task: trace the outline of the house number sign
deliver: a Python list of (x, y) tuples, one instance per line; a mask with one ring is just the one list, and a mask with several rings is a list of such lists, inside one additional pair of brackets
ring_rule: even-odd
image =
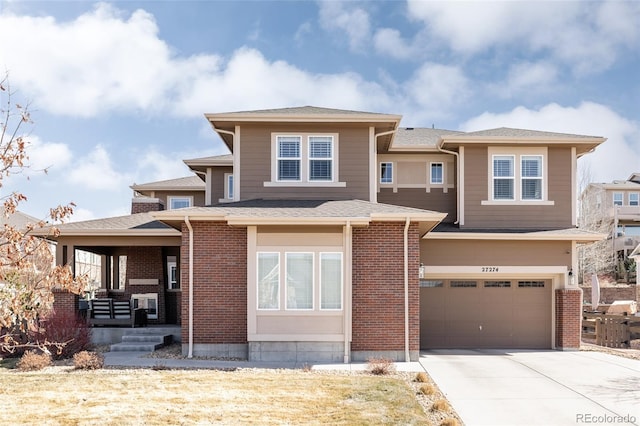
[(495, 266), (484, 266), (486, 267), (481, 267), (481, 272), (485, 273), (490, 272), (499, 272), (499, 268)]

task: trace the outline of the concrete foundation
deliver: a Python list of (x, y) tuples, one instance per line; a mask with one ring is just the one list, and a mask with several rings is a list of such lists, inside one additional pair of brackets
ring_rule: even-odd
[(257, 361), (269, 362), (276, 361), (299, 362), (344, 362), (344, 344), (340, 342), (249, 342), (249, 361)]
[[(223, 359), (234, 359), (247, 360), (247, 344), (193, 344), (193, 356), (218, 358)], [(187, 357), (188, 354), (188, 343), (183, 342), (182, 347), (182, 354)]]
[[(405, 358), (405, 351), (353, 351), (351, 354), (352, 357), (351, 362), (366, 362), (372, 358), (382, 358), (389, 359), (395, 362), (402, 362), (407, 361)], [(409, 351), (410, 361), (419, 361), (419, 351)]]

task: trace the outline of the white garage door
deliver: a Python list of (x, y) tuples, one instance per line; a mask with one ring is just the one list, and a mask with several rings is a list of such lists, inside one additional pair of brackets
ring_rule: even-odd
[(551, 348), (551, 281), (530, 279), (492, 279), (488, 280), (458, 279), (447, 280), (421, 280), (420, 297), (420, 315), (421, 348), (425, 349), (442, 348), (528, 348), (543, 349)]

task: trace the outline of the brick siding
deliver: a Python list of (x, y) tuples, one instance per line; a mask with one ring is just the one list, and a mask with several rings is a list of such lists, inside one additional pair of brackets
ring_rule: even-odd
[(53, 310), (57, 313), (78, 314), (78, 295), (62, 290), (53, 290), (54, 300), (53, 306)]
[(164, 210), (164, 205), (160, 200), (154, 199), (147, 201), (142, 202), (138, 199), (134, 198), (131, 204), (131, 214), (143, 213), (156, 211), (160, 211)]
[[(148, 320), (152, 324), (164, 324), (166, 321), (165, 296), (165, 277), (163, 261), (162, 247), (146, 247), (127, 247), (126, 283), (124, 293), (111, 292), (110, 295), (117, 299), (126, 300), (130, 300), (132, 294), (151, 293), (158, 293), (158, 320)], [(130, 279), (158, 279), (158, 285), (130, 285)]]
[[(197, 344), (228, 344), (247, 343), (247, 229), (230, 227), (223, 222), (192, 222), (194, 233), (194, 276), (193, 280), (194, 302), (194, 332), (193, 341)], [(181, 261), (182, 317), (182, 338), (185, 343), (188, 338), (189, 304), (189, 232), (187, 226), (183, 223), (182, 232)]]
[[(353, 230), (353, 281), (352, 351), (404, 351), (404, 222), (374, 222), (368, 228)], [(419, 284), (418, 273), (420, 262), (420, 238), (418, 225), (412, 222), (409, 232), (409, 351), (419, 351)]]
[(561, 289), (556, 291), (556, 304), (555, 308), (556, 322), (556, 347), (566, 349), (576, 349), (580, 348), (581, 334), (582, 306), (582, 291), (579, 289)]

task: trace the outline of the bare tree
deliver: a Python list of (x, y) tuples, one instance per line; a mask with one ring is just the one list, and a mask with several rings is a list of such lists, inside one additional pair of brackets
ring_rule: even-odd
[[(17, 339), (18, 334), (24, 336), (29, 331), (37, 330), (40, 319), (50, 313), (53, 305), (53, 290), (58, 289), (80, 294), (85, 284), (84, 279), (74, 277), (69, 266), (55, 266), (53, 255), (46, 240), (33, 235), (33, 230), (47, 228), (52, 235), (58, 234), (55, 227), (48, 227), (48, 223), (44, 220), (22, 226), (12, 225), (9, 219), (17, 213), (19, 205), (26, 200), (26, 196), (17, 190), (0, 198), (1, 205), (0, 212), (4, 219), (0, 229), (0, 349), (10, 351), (19, 346), (34, 346), (43, 347), (41, 344)], [(24, 135), (24, 127), (31, 124), (28, 107), (13, 102), (7, 75), (0, 82), (0, 191), (4, 186), (5, 181), (11, 176), (22, 173), (28, 166), (28, 137)], [(64, 222), (73, 212), (73, 203), (68, 205), (51, 208), (46, 219), (56, 223)], [(63, 342), (45, 342), (50, 345)]]

